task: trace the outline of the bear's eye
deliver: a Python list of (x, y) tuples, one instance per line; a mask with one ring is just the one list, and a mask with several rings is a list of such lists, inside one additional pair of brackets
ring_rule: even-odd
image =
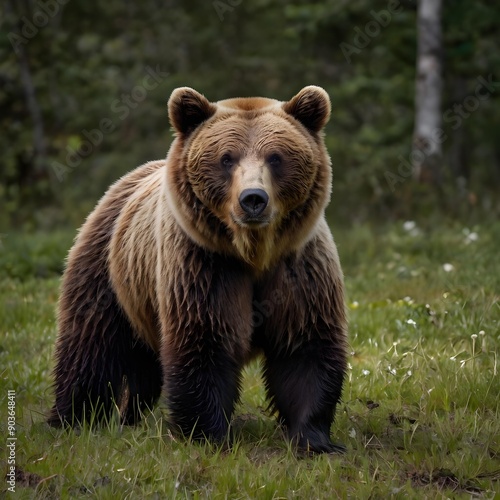
[(277, 167), (281, 166), (282, 160), (281, 156), (279, 154), (275, 153), (270, 155), (267, 160), (268, 164), (273, 168), (277, 168)]
[(221, 158), (220, 162), (222, 167), (223, 167), (228, 170), (232, 168), (234, 164), (234, 160), (232, 158), (229, 154), (224, 154)]

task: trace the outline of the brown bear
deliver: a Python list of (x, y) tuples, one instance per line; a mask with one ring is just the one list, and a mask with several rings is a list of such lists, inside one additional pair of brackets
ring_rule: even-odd
[(256, 354), (263, 353), (263, 372), (268, 398), (295, 447), (312, 452), (334, 452), (343, 449), (330, 441), (330, 430), (346, 370), (346, 321), (342, 274), (337, 251), (323, 213), (331, 191), (331, 165), (321, 132), (330, 115), (330, 100), (324, 89), (309, 85), (287, 102), (264, 98), (233, 98), (213, 103), (194, 90), (186, 87), (174, 90), (168, 104), (169, 118), (176, 135), (165, 161), (150, 162), (125, 175), (109, 189), (82, 227), (67, 260), (59, 304), (55, 375), (56, 400), (48, 422), (75, 425), (85, 420), (98, 421), (118, 409), (124, 423), (135, 423), (143, 411), (156, 403), (163, 387), (173, 427), (196, 439), (224, 440), (239, 395), (242, 367)]

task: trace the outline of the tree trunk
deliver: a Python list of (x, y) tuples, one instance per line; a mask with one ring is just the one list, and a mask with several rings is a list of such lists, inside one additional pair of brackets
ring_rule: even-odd
[(42, 177), (46, 176), (46, 149), (45, 142), (44, 125), (42, 113), (36, 97), (35, 89), (26, 53), (23, 48), (20, 48), (19, 60), (21, 76), (21, 80), (23, 85), (27, 106), (33, 122), (33, 140), (34, 162), (34, 167), (37, 177)]
[[(46, 167), (46, 159), (47, 153), (46, 148), (43, 115), (36, 96), (36, 92), (30, 68), (28, 55), (23, 43), (18, 45), (16, 52), (19, 64), (20, 73), (22, 86), (24, 91), (26, 102), (26, 106), (31, 117), (33, 126), (33, 163), (32, 167), (35, 178), (41, 178), (49, 176)], [(7, 3), (7, 8), (9, 13), (18, 13), (12, 0)], [(14, 29), (17, 35), (21, 38), (21, 19), (19, 18)], [(27, 2), (24, 6), (25, 12), (31, 14), (30, 7)]]
[[(470, 141), (466, 140), (465, 126), (452, 127), (450, 132), (451, 138), (451, 144), (449, 150), (449, 161), (451, 173), (455, 181), (464, 185), (468, 184), (470, 177), (469, 157)], [(467, 96), (467, 83), (465, 78), (461, 76), (456, 76), (453, 82), (451, 95), (454, 103), (462, 103)]]
[(441, 65), (442, 57), (441, 8), (442, 0), (418, 0), (417, 27), (418, 45), (416, 76), (415, 120), (411, 158), (413, 166), (414, 177), (420, 181), (439, 185), (441, 178), (442, 147), (443, 135), (441, 127), (442, 122), (441, 105), (441, 92), (442, 88)]

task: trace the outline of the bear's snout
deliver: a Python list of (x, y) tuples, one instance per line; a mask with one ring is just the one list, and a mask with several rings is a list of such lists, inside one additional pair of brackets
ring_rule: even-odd
[(239, 199), (239, 203), (241, 207), (247, 216), (253, 219), (259, 217), (263, 213), (267, 206), (269, 201), (269, 196), (264, 190), (260, 189), (244, 189), (240, 195)]

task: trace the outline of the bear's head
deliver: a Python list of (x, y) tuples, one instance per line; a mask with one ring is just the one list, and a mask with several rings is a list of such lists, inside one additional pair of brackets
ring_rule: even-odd
[(195, 90), (185, 87), (174, 90), (168, 104), (170, 121), (176, 135), (167, 159), (166, 199), (178, 223), (193, 240), (207, 249), (235, 256), (245, 261), (258, 272), (265, 269), (282, 256), (304, 246), (311, 237), (329, 199), (331, 184), (330, 160), (324, 145), (322, 130), (329, 118), (331, 106), (328, 95), (321, 87), (307, 86), (286, 103), (266, 98), (235, 98), (212, 103)]

